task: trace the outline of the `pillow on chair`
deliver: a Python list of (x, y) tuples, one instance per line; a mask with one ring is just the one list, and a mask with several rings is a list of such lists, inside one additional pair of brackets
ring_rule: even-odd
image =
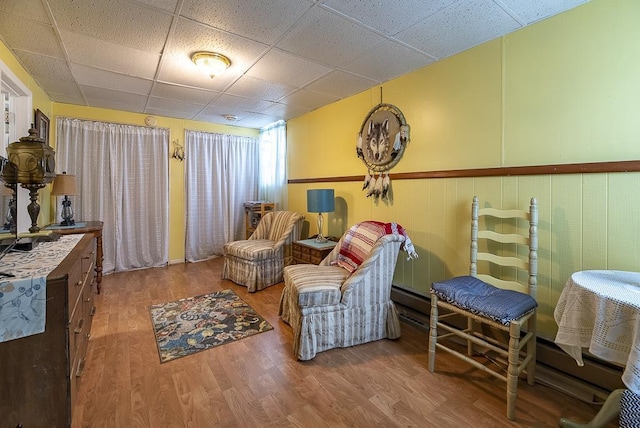
[(403, 245), (404, 250), (409, 254), (409, 258), (417, 258), (417, 255), (410, 240), (401, 226), (395, 223), (385, 223), (374, 221), (365, 221), (351, 227), (346, 233), (342, 243), (340, 249), (337, 259), (331, 264), (339, 266), (352, 273), (357, 269), (367, 257), (378, 240), (384, 235), (391, 234), (401, 235), (405, 237)]

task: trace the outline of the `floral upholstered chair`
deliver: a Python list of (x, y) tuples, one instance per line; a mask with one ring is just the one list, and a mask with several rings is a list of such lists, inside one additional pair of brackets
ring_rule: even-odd
[(333, 250), (319, 265), (302, 264), (287, 266), (284, 271), (285, 286), (281, 298), (279, 312), (281, 319), (292, 327), (294, 340), (294, 355), (300, 360), (310, 360), (319, 352), (338, 347), (347, 347), (385, 338), (394, 339), (400, 337), (401, 331), (396, 308), (390, 297), (393, 276), (399, 251), (403, 244), (411, 258), (417, 257), (408, 238), (400, 226), (390, 223), (364, 222), (352, 227), (340, 240)]
[(249, 292), (258, 291), (282, 281), (283, 277), (283, 268), (292, 263), (291, 243), (299, 239), (304, 219), (302, 214), (290, 211), (274, 211), (264, 215), (253, 234), (246, 240), (233, 241), (224, 245), (224, 261), (222, 275), (222, 279), (229, 279), (236, 283), (247, 287)]

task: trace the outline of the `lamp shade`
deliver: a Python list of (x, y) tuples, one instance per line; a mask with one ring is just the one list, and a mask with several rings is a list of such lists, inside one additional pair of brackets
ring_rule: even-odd
[(312, 189), (307, 191), (307, 211), (317, 213), (326, 213), (335, 211), (334, 190), (332, 189)]
[(67, 174), (64, 171), (63, 174), (59, 174), (55, 177), (51, 194), (54, 195), (77, 195), (78, 193), (76, 181), (76, 176)]

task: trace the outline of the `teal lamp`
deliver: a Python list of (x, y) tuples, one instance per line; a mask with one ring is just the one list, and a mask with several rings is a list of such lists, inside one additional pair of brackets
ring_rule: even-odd
[(322, 243), (327, 241), (327, 238), (323, 236), (323, 213), (333, 212), (335, 210), (334, 189), (311, 189), (307, 191), (307, 211), (313, 213), (318, 213), (318, 217), (317, 221), (318, 225), (318, 234), (314, 242)]

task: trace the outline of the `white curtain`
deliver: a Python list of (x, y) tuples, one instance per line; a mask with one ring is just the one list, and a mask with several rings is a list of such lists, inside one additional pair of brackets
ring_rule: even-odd
[(259, 134), (261, 167), (260, 176), (259, 199), (275, 202), (278, 210), (286, 210), (288, 201), (287, 192), (286, 154), (286, 123), (283, 121), (279, 121), (261, 129)]
[(75, 221), (103, 220), (104, 273), (141, 268), (161, 266), (168, 264), (168, 163), (169, 129), (143, 127), (58, 117), (56, 155), (58, 173), (65, 171), (76, 176), (80, 195), (72, 198)]
[(254, 138), (186, 130), (185, 134), (186, 148), (186, 158), (185, 171), (187, 216), (186, 223), (186, 261), (196, 261), (222, 254), (224, 243), (245, 238), (244, 219), (244, 202), (258, 199), (258, 190), (260, 161), (258, 139)]

